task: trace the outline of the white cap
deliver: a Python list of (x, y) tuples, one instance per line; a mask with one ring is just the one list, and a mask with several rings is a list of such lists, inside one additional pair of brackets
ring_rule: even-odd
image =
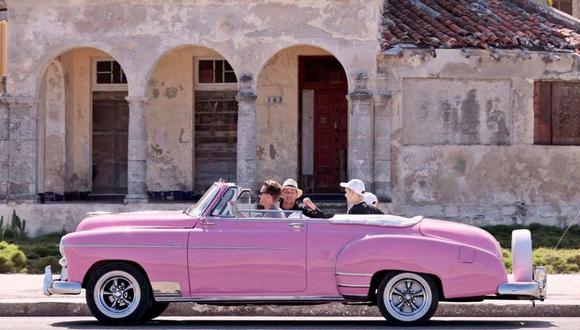
[(298, 188), (298, 186), (297, 182), (293, 179), (289, 178), (290, 179), (285, 180), (282, 186), (282, 189), (287, 188), (295, 189), (297, 192), (298, 193), (297, 198), (301, 197), (303, 193), (303, 191), (302, 190)]
[(365, 190), (365, 185), (362, 180), (357, 179), (353, 179), (348, 182), (349, 183), (342, 182), (341, 181), (340, 186), (344, 188), (348, 188), (354, 192), (361, 196), (364, 196)]
[(370, 192), (365, 192), (363, 197), (364, 201), (367, 205), (377, 206), (378, 202), (376, 195)]

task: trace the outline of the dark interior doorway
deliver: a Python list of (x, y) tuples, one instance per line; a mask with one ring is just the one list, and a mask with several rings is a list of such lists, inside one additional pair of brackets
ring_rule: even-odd
[(301, 56), (299, 60), (299, 81), (301, 116), (301, 142), (301, 184), (308, 193), (340, 193), (339, 183), (347, 178), (348, 105), (346, 98), (348, 87), (346, 74), (342, 66), (334, 56)]
[(92, 140), (92, 195), (106, 197), (124, 196), (127, 192), (127, 176), (129, 106), (126, 100), (127, 95), (127, 91), (106, 91), (104, 92), (93, 92), (93, 99), (92, 120), (93, 125)]

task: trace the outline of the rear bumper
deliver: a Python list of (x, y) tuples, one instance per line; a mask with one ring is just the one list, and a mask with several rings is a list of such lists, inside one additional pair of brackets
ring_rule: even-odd
[(507, 299), (538, 299), (542, 301), (546, 298), (547, 292), (547, 276), (545, 267), (534, 267), (533, 276), (533, 282), (510, 282), (501, 284), (498, 288), (498, 292), (497, 294), (498, 298)]
[(51, 266), (45, 266), (45, 273), (43, 285), (43, 290), (44, 294), (48, 296), (53, 295), (77, 295), (81, 293), (81, 283), (73, 282), (63, 281), (59, 279), (53, 279), (51, 268)]

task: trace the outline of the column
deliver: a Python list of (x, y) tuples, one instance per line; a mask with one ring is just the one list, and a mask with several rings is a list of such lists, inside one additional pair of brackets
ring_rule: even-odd
[(8, 196), (8, 180), (9, 164), (8, 159), (9, 147), (9, 112), (8, 101), (4, 98), (0, 98), (0, 201), (5, 200)]
[(364, 73), (359, 73), (354, 76), (355, 84), (355, 89), (348, 97), (350, 114), (349, 119), (348, 171), (348, 179), (356, 178), (361, 180), (365, 183), (367, 191), (373, 191), (373, 124), (372, 94), (367, 87), (368, 76)]
[(374, 96), (374, 152), (373, 173), (374, 181), (373, 186), (374, 192), (380, 201), (391, 202), (391, 171), (390, 154), (391, 150), (389, 109), (388, 106), (393, 93), (386, 91), (386, 78), (384, 74), (379, 74), (377, 78), (377, 91)]
[(243, 74), (240, 79), (240, 89), (236, 98), (238, 102), (237, 150), (237, 182), (238, 186), (251, 189), (253, 192), (257, 187), (257, 163), (256, 148), (257, 142), (256, 138), (257, 134), (256, 103), (257, 96), (252, 87), (252, 82), (253, 78), (251, 74)]
[(125, 203), (145, 203), (148, 201), (146, 181), (147, 138), (145, 114), (146, 97), (140, 97), (130, 96), (125, 99), (129, 102), (129, 118), (128, 141), (128, 192), (125, 198)]
[[(8, 97), (4, 98), (3, 107), (5, 111), (0, 110), (0, 131), (8, 132), (8, 136), (4, 133), (0, 133), (0, 142), (6, 144), (0, 147), (6, 151), (7, 156), (0, 157), (0, 162), (4, 162), (2, 166), (5, 170), (4, 188), (0, 188), (0, 195), (2, 189), (6, 190), (6, 196), (9, 200), (13, 200), (19, 202), (38, 202), (37, 185), (37, 119), (36, 113), (38, 104), (36, 99), (32, 97), (25, 96), (21, 97)], [(5, 117), (7, 112), (8, 118)], [(8, 128), (6, 131), (6, 124)]]

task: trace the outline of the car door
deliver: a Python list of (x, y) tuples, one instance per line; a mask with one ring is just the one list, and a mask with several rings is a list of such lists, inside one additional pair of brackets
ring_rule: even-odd
[(306, 243), (307, 225), (305, 219), (271, 218), (246, 218), (209, 216), (191, 230), (188, 245), (188, 260), (191, 296), (232, 295), (263, 295), (300, 293), (306, 290)]

